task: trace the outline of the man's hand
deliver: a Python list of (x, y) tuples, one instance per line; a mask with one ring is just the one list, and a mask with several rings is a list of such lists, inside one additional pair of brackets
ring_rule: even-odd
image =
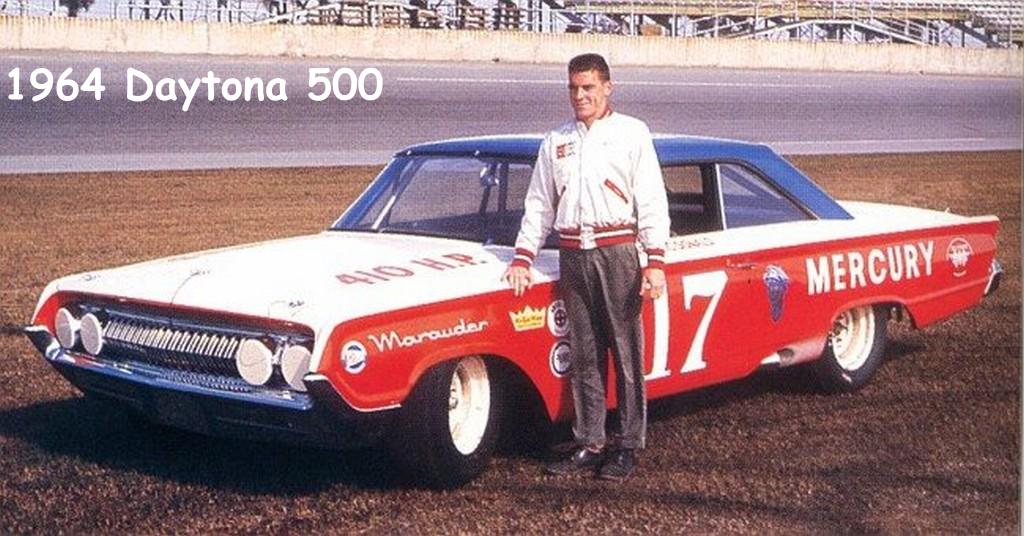
[(510, 266), (502, 276), (502, 280), (508, 283), (513, 290), (515, 296), (522, 296), (526, 290), (533, 286), (533, 281), (532, 272), (530, 268), (519, 266)]
[(663, 270), (659, 268), (644, 268), (642, 276), (642, 287), (640, 291), (641, 295), (653, 299), (657, 299), (664, 294), (666, 287), (665, 275)]

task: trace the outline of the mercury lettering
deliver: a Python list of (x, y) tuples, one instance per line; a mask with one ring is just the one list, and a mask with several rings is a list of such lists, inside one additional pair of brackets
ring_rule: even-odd
[(932, 275), (934, 245), (933, 241), (922, 242), (893, 245), (885, 248), (873, 248), (865, 254), (859, 251), (846, 252), (806, 259), (807, 281), (807, 295), (812, 295), (882, 284), (887, 281), (896, 282)]
[(369, 337), (380, 352), (394, 349), (395, 347), (406, 348), (420, 344), (426, 341), (458, 337), (483, 331), (488, 325), (488, 321), (468, 322), (464, 319), (460, 319), (457, 325), (447, 328), (423, 331), (417, 334), (404, 336), (393, 330), (388, 333), (382, 333), (378, 336), (370, 335)]

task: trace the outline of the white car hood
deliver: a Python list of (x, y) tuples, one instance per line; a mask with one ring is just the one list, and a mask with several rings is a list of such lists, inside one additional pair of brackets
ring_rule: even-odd
[[(511, 247), (485, 246), (456, 240), (400, 235), (330, 231), (319, 234), (177, 256), (123, 267), (70, 276), (57, 281), (53, 290), (85, 292), (151, 302), (299, 322), (318, 330), (350, 318), (504, 288), (500, 276), (512, 255)], [(447, 255), (462, 256), (473, 259), (472, 263), (455, 260)], [(347, 283), (338, 278), (347, 274), (358, 278)], [(382, 274), (374, 270), (386, 266)]]

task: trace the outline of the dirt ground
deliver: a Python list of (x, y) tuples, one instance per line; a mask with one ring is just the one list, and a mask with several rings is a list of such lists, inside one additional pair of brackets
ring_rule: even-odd
[(206, 248), (313, 232), (326, 228), (377, 171), (370, 168), (345, 168), (8, 176), (0, 177), (0, 390), (0, 533), (391, 532), (397, 530), (434, 533), (527, 532), (762, 532), (809, 533), (940, 532), (1017, 534), (1019, 530), (1021, 345), (1021, 152), (793, 158), (794, 162), (836, 197), (898, 203), (968, 214), (997, 214), (1002, 221), (998, 255), (1007, 271), (1002, 288), (972, 311), (921, 332), (894, 325), (887, 361), (869, 386), (854, 394), (827, 396), (807, 388), (799, 372), (767, 374), (653, 404), (648, 445), (635, 478), (618, 485), (582, 478), (556, 479), (540, 475), (538, 451), (498, 455), (489, 471), (462, 490), (439, 492), (404, 487), (377, 449), (339, 452), (211, 438), (152, 426), (82, 397), (53, 371), (15, 330), (29, 320), (36, 298), (47, 282), (61, 275)]

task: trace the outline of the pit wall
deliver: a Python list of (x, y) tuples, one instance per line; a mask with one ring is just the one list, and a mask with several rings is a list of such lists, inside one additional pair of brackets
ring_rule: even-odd
[(703, 67), (894, 73), (910, 73), (1012, 77), (1024, 77), (1024, 50), (927, 47), (909, 45), (818, 43), (799, 42), (568, 34), (546, 34), (500, 31), (465, 31), (337, 27), (329, 26), (251, 25), (49, 17), (0, 16), (0, 50), (45, 50), (258, 56), (330, 57), (453, 62), (497, 61), (518, 63), (561, 64), (582, 51), (605, 53), (611, 64), (674, 67)]

